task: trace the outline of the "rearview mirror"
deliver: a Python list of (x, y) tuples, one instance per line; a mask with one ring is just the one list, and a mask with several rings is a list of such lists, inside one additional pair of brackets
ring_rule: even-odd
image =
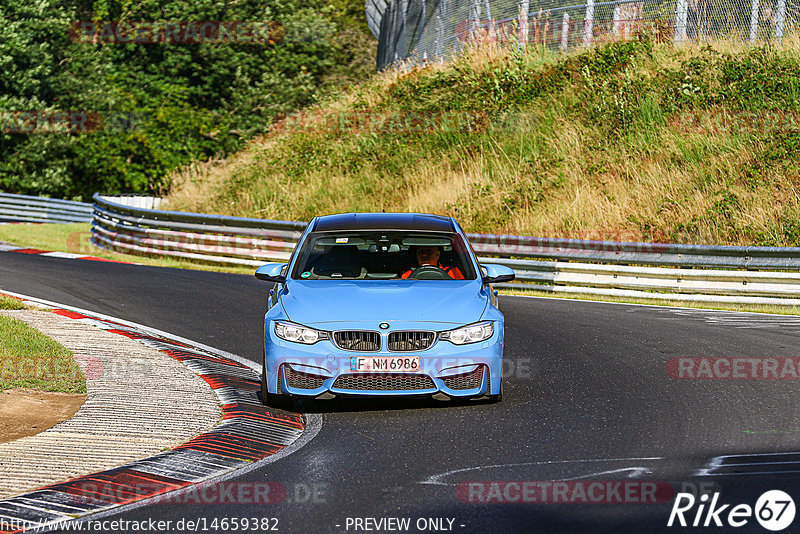
[(287, 264), (271, 263), (260, 267), (256, 270), (254, 275), (257, 279), (282, 284), (286, 282), (286, 276), (282, 274), (284, 269), (287, 267)]
[(511, 281), (515, 279), (515, 274), (513, 270), (507, 266), (496, 264), (482, 264), (481, 267), (483, 272), (485, 273), (482, 279), (484, 285)]

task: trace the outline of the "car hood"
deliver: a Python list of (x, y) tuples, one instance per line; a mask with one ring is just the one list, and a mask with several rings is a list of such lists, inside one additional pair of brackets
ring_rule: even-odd
[(462, 325), (480, 320), (488, 304), (488, 299), (480, 280), (443, 280), (398, 281), (324, 280), (303, 281), (289, 280), (280, 301), (289, 320), (311, 326), (335, 322), (345, 323), (364, 322), (374, 323), (383, 322), (398, 323), (421, 322), (435, 322)]

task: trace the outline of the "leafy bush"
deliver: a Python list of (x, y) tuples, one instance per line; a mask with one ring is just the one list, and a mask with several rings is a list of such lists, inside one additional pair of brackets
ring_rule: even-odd
[[(145, 0), (137, 3), (118, 0), (44, 0), (34, 3), (19, 0), (7, 0), (0, 5), (0, 64), (5, 75), (0, 80), (0, 112), (37, 111), (86, 111), (105, 119), (105, 127), (90, 133), (13, 133), (6, 113), (6, 128), (0, 131), (0, 191), (85, 199), (95, 192), (109, 193), (158, 192), (169, 188), (169, 172), (191, 161), (232, 153), (255, 134), (266, 132), (275, 118), (312, 103), (335, 87), (361, 80), (372, 71), (374, 41), (366, 28), (362, 6), (356, 11), (343, 0), (333, 2), (286, 0), (225, 2), (185, 2), (181, 0)], [(70, 40), (69, 26), (77, 21), (120, 21), (276, 21), (280, 43), (113, 43)], [(114, 121), (114, 117), (135, 117), (134, 125)]]

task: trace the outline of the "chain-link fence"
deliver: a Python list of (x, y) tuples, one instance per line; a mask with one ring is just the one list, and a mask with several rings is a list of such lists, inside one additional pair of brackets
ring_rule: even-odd
[(411, 60), (419, 63), (444, 59), (456, 53), (468, 42), (492, 40), (516, 43), (520, 46), (543, 45), (555, 50), (619, 39), (629, 39), (644, 34), (658, 41), (676, 41), (719, 38), (753, 42), (767, 40), (780, 41), (797, 30), (800, 19), (800, 0), (630, 0), (600, 1), (588, 0), (582, 5), (569, 0), (366, 0), (367, 22), (379, 41), (377, 62), (379, 70), (398, 60)]

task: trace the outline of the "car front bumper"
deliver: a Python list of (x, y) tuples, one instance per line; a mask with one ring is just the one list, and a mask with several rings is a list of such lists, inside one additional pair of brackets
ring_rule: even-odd
[[(272, 321), (265, 322), (265, 351), (264, 368), (268, 392), (310, 397), (325, 397), (327, 393), (339, 396), (395, 396), (444, 394), (450, 397), (474, 397), (488, 394), (499, 395), (502, 370), (503, 338), (502, 321), (496, 321), (493, 336), (485, 341), (464, 345), (456, 345), (448, 341), (437, 339), (429, 349), (412, 352), (363, 352), (342, 350), (328, 339), (309, 345), (285, 341), (275, 336)], [(419, 372), (358, 373), (351, 371), (351, 358), (360, 356), (419, 357)], [(430, 325), (416, 325), (417, 328), (431, 330)]]

